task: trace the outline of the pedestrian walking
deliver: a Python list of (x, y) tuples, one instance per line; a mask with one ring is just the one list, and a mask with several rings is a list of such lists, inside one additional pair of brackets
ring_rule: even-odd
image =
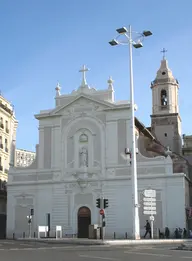
[(148, 220), (146, 220), (146, 224), (145, 227), (146, 231), (144, 237), (145, 239), (148, 233), (151, 239), (151, 226)]

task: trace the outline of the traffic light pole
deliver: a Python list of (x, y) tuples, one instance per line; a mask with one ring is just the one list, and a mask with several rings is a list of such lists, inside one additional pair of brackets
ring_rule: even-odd
[[(105, 232), (105, 228), (103, 226), (103, 219), (104, 215), (102, 215), (102, 220), (101, 224), (102, 222), (101, 229), (102, 240), (104, 240), (105, 235), (104, 234)], [(104, 197), (101, 197), (101, 209), (104, 209)]]
[(33, 233), (31, 233), (32, 231), (31, 227), (32, 229), (32, 223), (31, 225), (32, 221), (32, 217), (29, 224), (29, 238), (33, 237), (32, 236), (31, 234)]

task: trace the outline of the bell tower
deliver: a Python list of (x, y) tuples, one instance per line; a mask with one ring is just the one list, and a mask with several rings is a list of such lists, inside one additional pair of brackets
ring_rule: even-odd
[(179, 84), (177, 80), (173, 76), (172, 72), (168, 66), (168, 62), (165, 57), (165, 49), (163, 49), (163, 54), (164, 52), (163, 58), (155, 79), (151, 84), (152, 96), (152, 103), (151, 128), (153, 133), (156, 137), (164, 146), (169, 147), (170, 150), (181, 155), (182, 151), (181, 125), (181, 119), (179, 114), (178, 95)]

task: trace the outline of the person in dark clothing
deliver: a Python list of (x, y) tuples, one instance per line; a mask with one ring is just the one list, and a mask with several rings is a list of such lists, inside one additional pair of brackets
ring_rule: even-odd
[(148, 233), (151, 239), (151, 228), (150, 224), (148, 220), (146, 220), (146, 224), (145, 227), (146, 231), (144, 237), (145, 239), (147, 235)]

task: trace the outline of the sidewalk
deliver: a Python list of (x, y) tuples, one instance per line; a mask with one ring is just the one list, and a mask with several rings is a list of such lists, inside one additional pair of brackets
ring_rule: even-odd
[(153, 239), (149, 239), (143, 240), (145, 239), (137, 240), (103, 240), (105, 241), (99, 240), (89, 239), (69, 238), (56, 239), (50, 238), (40, 238), (42, 239), (34, 238), (19, 238), (15, 240), (17, 240), (27, 242), (40, 242), (54, 244), (63, 244), (82, 245), (109, 245), (113, 246), (118, 245), (118, 246), (131, 245), (147, 245), (166, 244), (179, 244), (192, 245), (192, 240), (188, 239), (157, 239), (151, 240)]

